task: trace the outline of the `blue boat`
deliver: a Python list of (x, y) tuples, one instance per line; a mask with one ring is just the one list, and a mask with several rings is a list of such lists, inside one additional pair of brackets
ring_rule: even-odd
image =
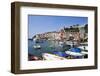
[(68, 57), (69, 55), (64, 52), (60, 51), (56, 51), (52, 52), (56, 55), (57, 55), (61, 57)]
[(71, 48), (70, 51), (72, 52), (81, 53), (81, 49), (79, 48)]
[[(72, 55), (72, 56), (77, 59), (78, 58), (82, 58), (81, 53), (82, 50), (79, 48), (71, 48), (70, 51), (77, 54), (75, 55), (76, 54)], [(79, 54), (80, 54), (80, 55), (79, 56)]]

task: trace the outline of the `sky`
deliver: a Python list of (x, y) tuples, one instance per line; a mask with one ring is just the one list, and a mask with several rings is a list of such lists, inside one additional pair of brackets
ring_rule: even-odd
[(77, 24), (81, 25), (81, 26), (85, 24), (88, 24), (88, 18), (86, 17), (81, 17), (67, 16), (50, 16), (36, 15), (28, 15), (28, 38), (32, 38), (34, 35), (41, 33), (49, 32), (56, 31), (64, 27), (64, 26), (67, 27)]

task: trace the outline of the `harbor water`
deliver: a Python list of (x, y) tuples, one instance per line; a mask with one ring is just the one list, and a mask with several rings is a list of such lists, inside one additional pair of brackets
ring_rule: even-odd
[[(53, 41), (49, 40), (43, 40), (40, 42), (36, 43), (36, 42), (32, 40), (28, 40), (28, 54), (30, 54), (34, 56), (42, 57), (42, 54), (45, 53), (49, 53), (53, 54), (54, 51), (60, 51), (64, 52), (69, 48), (67, 47), (65, 48), (60, 45), (59, 46), (59, 41), (55, 41), (51, 40)], [(36, 45), (40, 45), (42, 47), (38, 49), (34, 48), (35, 44)]]

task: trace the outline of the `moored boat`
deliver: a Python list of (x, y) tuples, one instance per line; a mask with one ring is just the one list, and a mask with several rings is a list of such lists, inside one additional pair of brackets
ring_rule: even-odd
[(36, 49), (40, 49), (41, 47), (41, 46), (37, 44), (37, 45), (32, 46)]

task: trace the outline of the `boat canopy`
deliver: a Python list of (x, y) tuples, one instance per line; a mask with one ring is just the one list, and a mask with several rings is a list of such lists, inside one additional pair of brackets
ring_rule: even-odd
[(58, 51), (54, 51), (54, 55), (55, 54), (62, 57), (67, 57), (69, 55), (65, 53), (66, 52)]
[(70, 51), (75, 52), (76, 52), (80, 53), (81, 51), (81, 49), (79, 48), (71, 48)]

